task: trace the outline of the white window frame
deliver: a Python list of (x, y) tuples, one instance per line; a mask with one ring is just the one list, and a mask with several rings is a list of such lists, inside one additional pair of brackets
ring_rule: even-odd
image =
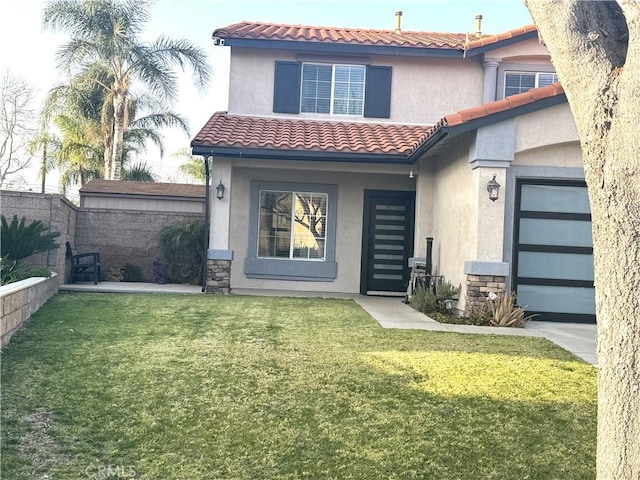
[[(330, 64), (314, 62), (303, 62), (300, 75), (301, 75), (300, 92), (300, 113), (312, 115), (328, 115), (360, 117), (364, 117), (366, 83), (366, 66), (358, 64)], [(336, 72), (336, 67), (353, 67), (362, 68), (363, 72), (362, 95), (362, 107), (360, 112), (356, 114), (350, 113), (334, 113), (335, 91), (335, 86), (336, 82), (335, 78)], [(328, 113), (320, 112), (307, 112), (303, 111), (304, 70), (306, 65), (313, 65), (325, 67), (331, 67), (331, 83), (330, 108)]]
[[(329, 202), (329, 194), (325, 192), (296, 191), (267, 189), (260, 189), (258, 197), (259, 205), (258, 205), (256, 245), (256, 258), (285, 261), (325, 262), (327, 258), (328, 227), (330, 207)], [(260, 256), (260, 228), (262, 216), (262, 195), (264, 192), (286, 194), (291, 195), (292, 201), (292, 207), (295, 211), (295, 200), (297, 195), (321, 196), (325, 198), (325, 221), (322, 256), (318, 258), (294, 257), (295, 243), (295, 231), (296, 223), (294, 210), (291, 214), (289, 236), (290, 236), (289, 253), (289, 257)], [(278, 216), (278, 222), (280, 222), (280, 216)]]
[[(506, 99), (507, 95), (507, 77), (510, 75), (534, 75), (534, 86), (531, 88), (538, 88), (540, 84), (540, 75), (553, 75), (553, 80), (551, 83), (558, 81), (556, 72), (552, 71), (548, 72), (536, 72), (532, 71), (512, 70), (508, 70), (504, 72), (504, 87), (503, 94)], [(509, 94), (514, 96), (515, 94)], [(525, 93), (523, 92), (517, 92), (520, 93)]]

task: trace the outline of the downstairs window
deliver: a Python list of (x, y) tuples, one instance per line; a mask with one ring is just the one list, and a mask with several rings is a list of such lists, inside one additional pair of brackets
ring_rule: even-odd
[(251, 185), (247, 255), (245, 259), (244, 272), (247, 278), (282, 280), (331, 282), (335, 280), (337, 275), (336, 248), (338, 185), (268, 181), (252, 181)]
[(276, 258), (324, 261), (325, 257), (328, 194), (324, 193), (260, 191), (260, 209), (258, 247), (258, 258)]

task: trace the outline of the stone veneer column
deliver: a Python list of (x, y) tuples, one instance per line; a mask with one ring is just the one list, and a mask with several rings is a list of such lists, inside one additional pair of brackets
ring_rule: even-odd
[(231, 269), (231, 260), (209, 259), (207, 261), (207, 269), (206, 292), (209, 293), (214, 293), (229, 294), (231, 289), (230, 279)]
[(505, 287), (506, 277), (498, 275), (466, 275), (466, 282), (465, 313), (466, 317), (485, 303), (485, 299), (491, 291), (499, 295), (505, 294)]
[[(213, 180), (210, 191), (210, 239), (207, 254), (206, 293), (216, 293), (229, 294), (231, 289), (230, 279), (231, 275), (231, 264), (233, 260), (233, 251), (230, 247), (231, 205), (230, 200), (233, 193), (232, 178), (232, 168), (230, 159), (222, 158), (216, 158), (212, 174)], [(221, 183), (225, 186), (223, 199), (216, 198), (216, 187)]]

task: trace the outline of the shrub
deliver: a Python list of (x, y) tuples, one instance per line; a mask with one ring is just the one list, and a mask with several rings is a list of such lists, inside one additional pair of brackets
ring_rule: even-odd
[(473, 319), (474, 317), (479, 324), (500, 327), (515, 327), (520, 328), (524, 327), (529, 320), (538, 315), (530, 315), (525, 317), (525, 312), (524, 308), (517, 305), (515, 292), (510, 294), (502, 294), (498, 295), (494, 294), (487, 296), (481, 308), (471, 314)]
[(19, 264), (17, 261), (9, 259), (9, 260), (0, 258), (0, 285), (3, 285), (17, 282), (32, 277), (51, 277), (51, 272), (48, 268), (40, 266), (35, 267)]
[(426, 314), (435, 312), (446, 313), (445, 300), (457, 299), (460, 291), (460, 287), (455, 287), (451, 282), (445, 281), (436, 284), (434, 288), (423, 285), (418, 286), (414, 291), (409, 300), (409, 304), (414, 308), (419, 311)]
[(167, 273), (166, 280), (178, 283), (198, 282), (201, 277), (203, 260), (205, 252), (203, 242), (205, 224), (203, 220), (197, 220), (190, 222), (186, 222), (164, 226), (160, 232), (159, 241), (166, 261)]
[(19, 261), (34, 254), (47, 251), (59, 247), (55, 240), (61, 234), (49, 230), (47, 226), (40, 220), (36, 220), (27, 224), (25, 216), (19, 221), (16, 214), (9, 223), (4, 215), (0, 215), (0, 284), (4, 285), (35, 276), (44, 276), (49, 277), (52, 273), (45, 267), (24, 266)]
[(121, 268), (116, 267), (112, 267), (110, 268), (109, 268), (105, 276), (105, 280), (107, 281), (114, 282), (119, 282), (123, 281), (124, 276), (123, 273), (123, 269)]
[(5, 259), (9, 259), (17, 261), (30, 256), (36, 253), (47, 251), (59, 247), (54, 238), (60, 237), (60, 233), (52, 231), (40, 220), (35, 220), (26, 225), (26, 219), (24, 216), (19, 222), (17, 215), (14, 215), (12, 220), (9, 224), (4, 215), (0, 215), (1, 228), (0, 237), (0, 256)]
[(126, 263), (122, 268), (122, 281), (129, 282), (142, 282), (142, 272), (140, 267), (136, 265), (130, 263)]
[[(435, 289), (435, 293), (437, 301), (442, 304), (444, 300), (453, 299), (457, 299), (460, 292), (461, 288), (460, 286), (456, 287), (451, 283), (446, 281), (436, 284)], [(444, 308), (444, 305), (441, 306)]]
[(409, 300), (409, 304), (415, 309), (425, 314), (433, 312), (437, 310), (437, 302), (436, 295), (433, 291), (433, 289), (424, 285), (419, 285), (414, 291)]
[(156, 258), (153, 262), (153, 270), (152, 268), (153, 282), (160, 284), (165, 284), (167, 280), (167, 267), (165, 266), (160, 258)]

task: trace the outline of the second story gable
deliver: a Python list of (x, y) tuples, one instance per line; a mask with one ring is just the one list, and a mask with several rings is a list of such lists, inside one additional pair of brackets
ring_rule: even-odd
[(426, 125), (435, 123), (443, 113), (468, 108), (556, 81), (546, 48), (539, 43), (535, 26), (527, 26), (497, 35), (474, 35), (454, 33), (414, 32), (283, 25), (243, 22), (214, 31), (214, 43), (231, 47), (229, 110), (230, 114), (265, 116), (283, 116), (309, 120), (367, 121)]

